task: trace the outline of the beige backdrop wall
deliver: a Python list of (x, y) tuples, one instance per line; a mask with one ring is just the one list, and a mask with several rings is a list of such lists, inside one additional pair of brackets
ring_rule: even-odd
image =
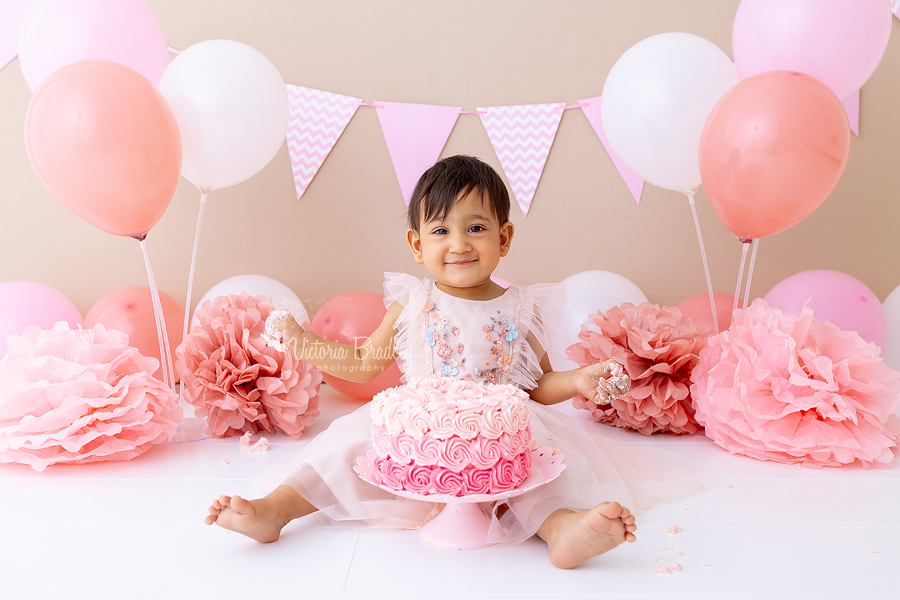
[[(607, 74), (619, 56), (634, 43), (659, 32), (684, 31), (707, 38), (731, 56), (731, 29), (738, 0), (485, 0), (431, 1), (413, 0), (349, 1), (145, 0), (159, 20), (172, 47), (180, 49), (210, 38), (240, 40), (262, 52), (277, 66), (286, 82), (373, 100), (476, 106), (561, 102), (600, 95)], [(381, 291), (382, 271), (405, 271), (424, 275), (406, 250), (403, 203), (374, 109), (361, 107), (301, 200), (296, 199), (286, 145), (263, 171), (244, 183), (212, 193), (207, 206), (197, 267), (194, 302), (214, 284), (230, 276), (252, 273), (270, 276), (291, 286), (314, 313), (328, 298), (353, 289)], [(636, 283), (654, 303), (675, 304), (706, 289), (690, 208), (682, 195), (646, 185), (640, 206), (634, 202), (581, 110), (566, 110), (527, 220), (514, 208), (515, 241), (496, 274), (518, 284), (560, 280), (580, 271), (596, 269), (618, 272)], [(853, 138), (849, 163), (839, 186), (821, 208), (795, 228), (761, 241), (753, 291), (760, 296), (793, 272), (822, 268), (846, 272), (866, 282), (882, 300), (899, 284), (900, 174), (895, 166), (900, 128), (896, 99), (900, 84), (900, 46), (892, 41), (877, 71), (861, 91), (861, 135)], [(67, 295), (84, 314), (103, 294), (121, 286), (147, 284), (143, 261), (137, 242), (104, 234), (71, 215), (46, 192), (29, 165), (23, 142), (24, 115), (31, 95), (15, 60), (0, 72), (0, 281), (27, 279), (49, 284)], [(183, 303), (199, 202), (199, 192), (183, 178), (167, 212), (147, 239), (160, 288)], [(697, 202), (716, 292), (734, 293), (741, 244), (717, 219), (701, 191)], [(472, 153), (500, 167), (477, 115), (461, 115), (443, 154)]]

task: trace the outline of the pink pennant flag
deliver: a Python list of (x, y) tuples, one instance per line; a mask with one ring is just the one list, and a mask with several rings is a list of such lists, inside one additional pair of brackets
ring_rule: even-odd
[(437, 162), (458, 118), (461, 107), (375, 101), (376, 111), (400, 187), (404, 202), (408, 206), (413, 191), (418, 180), (425, 171)]
[(644, 183), (644, 180), (635, 174), (618, 159), (610, 145), (603, 128), (601, 117), (601, 96), (579, 100), (584, 113), (608, 154), (617, 170), (637, 203), (639, 204)]
[(487, 107), (478, 107), (482, 122), (503, 168), (523, 215), (527, 216), (561, 119), (565, 103)]
[(0, 68), (4, 67), (17, 56), (18, 48), (19, 29), (23, 18), (33, 0), (5, 0), (0, 3)]
[(286, 136), (298, 200), (302, 196), (362, 102), (362, 99), (290, 84), (286, 84), (289, 103), (289, 120)]
[(849, 120), (851, 130), (858, 136), (859, 134), (859, 111), (860, 93), (858, 90), (853, 96), (843, 103)]

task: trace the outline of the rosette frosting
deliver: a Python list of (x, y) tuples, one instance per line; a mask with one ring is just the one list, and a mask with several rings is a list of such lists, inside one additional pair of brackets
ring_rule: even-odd
[(518, 487), (529, 474), (531, 462), (530, 449), (532, 442), (527, 394), (514, 386), (485, 384), (444, 377), (413, 379), (406, 385), (387, 390), (373, 397), (371, 434), (373, 449), (369, 453), (376, 483), (395, 490), (404, 490), (420, 494), (463, 495), (501, 493)]

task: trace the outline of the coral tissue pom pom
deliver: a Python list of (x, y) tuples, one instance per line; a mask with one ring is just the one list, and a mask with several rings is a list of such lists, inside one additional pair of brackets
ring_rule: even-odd
[(0, 463), (22, 463), (42, 472), (48, 465), (130, 460), (157, 444), (166, 442), (175, 432), (183, 415), (175, 393), (152, 375), (159, 365), (155, 359), (143, 356), (137, 349), (128, 345), (128, 338), (124, 333), (98, 325), (90, 329), (70, 330), (67, 323), (59, 322), (50, 331), (31, 326), (20, 336), (10, 336), (8, 341), (9, 353), (0, 363)]
[(729, 452), (766, 460), (815, 466), (837, 466), (858, 462), (866, 466), (887, 467), (898, 452), (900, 424), (894, 414), (900, 405), (900, 375), (883, 364), (876, 345), (867, 343), (854, 332), (843, 331), (828, 322), (816, 322), (812, 311), (807, 308), (798, 316), (788, 314), (758, 299), (747, 309), (737, 311), (731, 329), (709, 339), (709, 344), (700, 354), (700, 361), (693, 371), (691, 391), (698, 421), (705, 426), (706, 435)]

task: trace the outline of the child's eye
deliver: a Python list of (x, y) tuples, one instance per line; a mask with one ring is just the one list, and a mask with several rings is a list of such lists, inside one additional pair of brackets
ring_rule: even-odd
[(474, 225), (469, 228), (469, 232), (476, 233), (484, 231), (486, 231), (484, 227), (480, 225)]
[(448, 232), (446, 228), (438, 228), (433, 231), (433, 234), (440, 235), (446, 235)]

